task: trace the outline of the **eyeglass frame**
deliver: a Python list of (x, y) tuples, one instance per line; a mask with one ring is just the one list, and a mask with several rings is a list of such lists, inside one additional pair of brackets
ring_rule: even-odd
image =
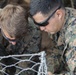
[(1, 29), (1, 32), (3, 36), (7, 41), (16, 42), (18, 40), (14, 39), (10, 39), (7, 37), (5, 35)]
[(61, 8), (61, 5), (51, 14), (45, 21), (38, 23), (33, 19), (34, 23), (39, 26), (47, 26), (49, 24), (48, 20), (52, 17), (57, 10)]

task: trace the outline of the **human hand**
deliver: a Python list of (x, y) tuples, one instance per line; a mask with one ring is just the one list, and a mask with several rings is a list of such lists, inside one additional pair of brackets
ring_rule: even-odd
[(54, 75), (50, 72), (48, 72), (48, 75)]

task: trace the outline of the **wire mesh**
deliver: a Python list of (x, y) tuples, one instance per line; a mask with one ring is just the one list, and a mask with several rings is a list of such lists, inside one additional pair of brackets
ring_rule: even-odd
[[(36, 75), (47, 75), (47, 68), (45, 55), (46, 55), (44, 51), (41, 51), (43, 52), (33, 54), (29, 54), (15, 55), (4, 56), (0, 56), (0, 75), (28, 75), (27, 73), (31, 72), (31, 75), (34, 73)], [(11, 74), (10, 73), (11, 71)]]

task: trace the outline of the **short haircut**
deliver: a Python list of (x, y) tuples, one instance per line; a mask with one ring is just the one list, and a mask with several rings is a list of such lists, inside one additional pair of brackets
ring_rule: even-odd
[(52, 10), (60, 5), (62, 6), (60, 7), (64, 7), (62, 3), (62, 0), (31, 0), (30, 9), (30, 13), (32, 16), (39, 12), (41, 12), (43, 14), (48, 14), (48, 13), (52, 11), (50, 10)]
[(5, 6), (2, 10), (0, 14), (0, 23), (1, 29), (7, 31), (7, 32), (11, 37), (15, 37), (18, 38), (27, 32), (27, 28), (28, 24), (27, 19), (29, 19), (25, 16), (27, 16), (26, 11), (27, 10), (25, 10), (20, 6), (13, 5), (9, 4), (10, 5)]

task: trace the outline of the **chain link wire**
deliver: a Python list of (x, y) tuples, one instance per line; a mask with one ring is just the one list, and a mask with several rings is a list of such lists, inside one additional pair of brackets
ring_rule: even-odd
[[(9, 75), (8, 72), (6, 72), (6, 69), (10, 68), (11, 69), (12, 67), (16, 68), (16, 71), (14, 75), (28, 75), (26, 74), (27, 71), (32, 71), (32, 72), (35, 72), (37, 75), (47, 75), (47, 65), (46, 65), (46, 59), (45, 56), (46, 56), (46, 53), (43, 51), (39, 53), (34, 53), (35, 54), (9, 55), (9, 56), (0, 56), (0, 75), (4, 75), (4, 74)], [(8, 65), (7, 60), (9, 60), (10, 63)], [(3, 62), (6, 59), (6, 63)], [(35, 57), (37, 61), (34, 60)], [(28, 65), (32, 64), (30, 67)], [(10, 61), (11, 58), (13, 61)], [(36, 69), (36, 67), (39, 69)], [(26, 64), (28, 64), (27, 66)], [(14, 61), (14, 62), (13, 61)]]

